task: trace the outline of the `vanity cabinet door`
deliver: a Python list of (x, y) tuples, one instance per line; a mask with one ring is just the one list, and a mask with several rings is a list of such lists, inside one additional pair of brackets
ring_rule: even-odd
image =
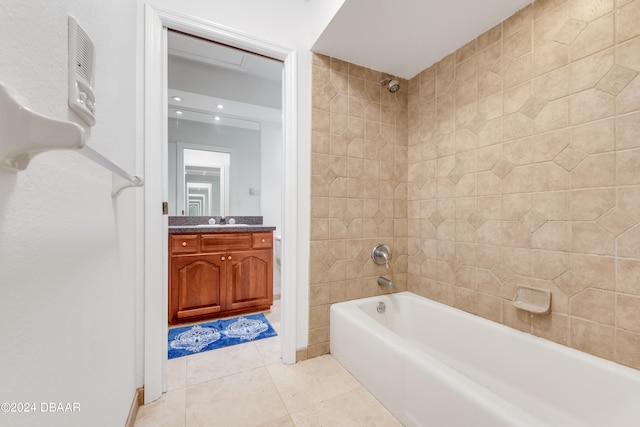
[(273, 262), (272, 260), (273, 254), (272, 250), (252, 250), (250, 251), (228, 253), (227, 290), (227, 296), (229, 304), (228, 308), (234, 310), (254, 307), (260, 309), (271, 307), (273, 300)]
[(171, 257), (170, 261), (169, 318), (171, 324), (186, 320), (186, 318), (209, 315), (217, 313), (224, 309), (227, 296), (226, 280), (227, 266), (225, 252), (216, 254), (201, 254), (192, 256), (188, 255)]

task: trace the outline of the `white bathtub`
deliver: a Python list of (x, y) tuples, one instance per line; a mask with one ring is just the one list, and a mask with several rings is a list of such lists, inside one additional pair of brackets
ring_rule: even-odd
[[(541, 426), (590, 426), (607, 427), (640, 426), (640, 372), (551, 342), (407, 292), (334, 304), (331, 308), (330, 345), (333, 356), (406, 426), (454, 427)], [(376, 309), (379, 302), (385, 302), (386, 312), (380, 315)]]

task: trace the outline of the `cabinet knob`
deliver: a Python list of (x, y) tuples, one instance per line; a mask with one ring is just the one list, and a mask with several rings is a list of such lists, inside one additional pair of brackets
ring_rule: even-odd
[(261, 239), (261, 242), (264, 243), (266, 242), (266, 239)]
[(187, 242), (185, 241), (183, 241), (182, 244), (183, 247), (186, 247), (187, 246)]
[(224, 255), (223, 257), (222, 255), (221, 260), (224, 261), (225, 259)]
[(229, 255), (227, 259), (230, 260), (233, 258), (230, 256)]

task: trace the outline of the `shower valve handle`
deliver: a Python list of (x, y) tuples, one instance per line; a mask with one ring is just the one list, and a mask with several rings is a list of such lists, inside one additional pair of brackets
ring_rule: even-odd
[(374, 262), (379, 265), (385, 265), (388, 270), (389, 268), (389, 262), (391, 258), (391, 250), (389, 246), (385, 244), (379, 244), (374, 247), (372, 251), (371, 256)]

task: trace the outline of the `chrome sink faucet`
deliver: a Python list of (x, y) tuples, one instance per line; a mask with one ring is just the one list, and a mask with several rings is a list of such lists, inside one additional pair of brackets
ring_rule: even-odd
[(226, 218), (225, 216), (221, 216), (219, 222), (219, 224), (226, 224)]

